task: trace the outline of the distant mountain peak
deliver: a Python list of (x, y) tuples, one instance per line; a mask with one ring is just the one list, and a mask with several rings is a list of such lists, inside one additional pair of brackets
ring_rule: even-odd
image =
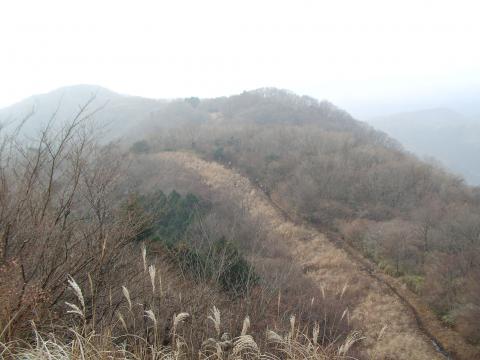
[(406, 149), (413, 152), (419, 156), (435, 157), (454, 172), (462, 174), (470, 184), (480, 184), (480, 168), (477, 157), (480, 147), (480, 122), (474, 118), (467, 117), (450, 108), (440, 107), (439, 108), (425, 109), (419, 111), (399, 113), (387, 116), (374, 118), (369, 121), (370, 124), (400, 141)]
[(104, 87), (98, 85), (84, 84), (77, 84), (58, 88), (44, 94), (34, 95), (34, 97), (45, 96), (53, 96), (57, 95), (70, 96), (83, 96), (87, 95), (90, 96), (94, 95), (99, 96), (115, 97), (119, 97), (124, 96)]
[(388, 121), (386, 122), (400, 121), (404, 122), (408, 121), (431, 122), (438, 124), (442, 122), (449, 121), (465, 121), (467, 118), (460, 113), (452, 109), (445, 107), (436, 107), (438, 108), (420, 109), (422, 110), (404, 112), (396, 113), (383, 116), (378, 116), (371, 119), (368, 121), (374, 123), (383, 122)]

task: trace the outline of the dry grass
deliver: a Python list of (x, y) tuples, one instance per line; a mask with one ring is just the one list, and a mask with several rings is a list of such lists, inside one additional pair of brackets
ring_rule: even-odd
[[(189, 314), (185, 312), (174, 315), (171, 321), (170, 341), (168, 345), (163, 344), (159, 336), (161, 324), (157, 320), (159, 309), (148, 309), (143, 314), (149, 323), (149, 336), (143, 336), (129, 332), (123, 315), (119, 312), (119, 321), (125, 332), (113, 334), (113, 328), (106, 328), (100, 334), (88, 328), (85, 316), (83, 292), (74, 279), (70, 277), (69, 284), (76, 296), (77, 304), (69, 303), (67, 313), (83, 319), (77, 326), (57, 329), (57, 333), (53, 332), (41, 334), (32, 321), (33, 340), (29, 342), (18, 340), (0, 344), (0, 358), (15, 360), (56, 360), (147, 359), (157, 360), (198, 358), (202, 359), (235, 360), (246, 359), (295, 360), (299, 359), (338, 360), (355, 359), (350, 354), (353, 346), (363, 339), (358, 332), (353, 332), (340, 343), (321, 344), (321, 330), (317, 323), (311, 330), (296, 322), (295, 316), (291, 316), (288, 330), (283, 334), (279, 331), (267, 330), (263, 339), (256, 339), (249, 332), (251, 324), (248, 316), (244, 319), (241, 333), (236, 337), (222, 331), (221, 311), (214, 305), (207, 319), (213, 323), (215, 332), (213, 336), (203, 341), (199, 349), (193, 349), (186, 338)], [(123, 291), (129, 311), (133, 310), (129, 291), (123, 286)]]
[[(182, 269), (168, 255), (168, 250), (159, 242), (148, 242), (149, 250), (138, 242), (150, 219), (124, 195), (129, 187), (125, 158), (119, 154), (115, 146), (101, 147), (95, 142), (92, 129), (78, 120), (86, 108), (82, 108), (73, 122), (46, 129), (40, 133), (36, 148), (9, 136), (0, 139), (0, 255), (0, 359), (7, 359), (247, 359), (251, 358), (288, 359), (344, 359), (352, 354), (359, 335), (351, 332), (350, 318), (343, 301), (345, 291), (319, 301), (316, 292), (303, 293), (302, 289), (313, 289), (298, 266), (288, 266), (285, 258), (276, 264), (281, 272), (267, 266), (262, 285), (254, 285), (248, 294), (231, 294), (223, 291), (217, 279), (200, 279)], [(267, 329), (276, 332), (274, 338), (265, 336)], [(275, 283), (274, 276), (285, 277)]]
[[(208, 303), (215, 300), (215, 294), (210, 292), (205, 296), (199, 292), (200, 288), (179, 278), (165, 279), (168, 274), (168, 265), (163, 263), (161, 270), (157, 268), (161, 261), (150, 263), (152, 257), (144, 245), (139, 247), (139, 256), (132, 260), (132, 265), (136, 264), (140, 274), (134, 283), (114, 289), (120, 301), (115, 305), (109, 305), (116, 318), (110, 322), (96, 323), (93, 314), (99, 300), (94, 295), (95, 283), (91, 278), (81, 286), (73, 276), (67, 276), (68, 293), (72, 294), (65, 303), (61, 320), (49, 326), (42, 324), (44, 330), (38, 330), (35, 322), (31, 321), (30, 336), (15, 337), (0, 343), (0, 359), (13, 360), (50, 360), (137, 359), (216, 359), (220, 360), (253, 359), (322, 359), (336, 359), (341, 360), (352, 359), (356, 343), (364, 339), (356, 331), (346, 336), (328, 336), (337, 327), (325, 328), (316, 323), (311, 327), (290, 315), (288, 326), (284, 326), (281, 317), (271, 323), (265, 333), (265, 325), (252, 323), (249, 316), (244, 317), (240, 327), (232, 323), (232, 317), (237, 316), (242, 304), (231, 301), (219, 301), (226, 311), (224, 316), (216, 305), (201, 315), (202, 309), (207, 310)], [(172, 314), (172, 303), (176, 298), (182, 299), (176, 305), (189, 307), (189, 312), (181, 311)], [(345, 310), (338, 322), (347, 317)], [(162, 278), (167, 288), (162, 288)], [(188, 289), (193, 297), (188, 298)]]
[[(90, 360), (113, 359), (130, 359), (134, 360), (147, 359), (157, 360), (190, 359), (188, 345), (181, 337), (177, 337), (175, 347), (160, 347), (150, 346), (145, 339), (135, 339), (140, 343), (135, 349), (130, 351), (117, 344), (119, 339), (106, 334), (100, 335), (93, 334), (81, 335), (78, 331), (71, 329), (74, 339), (70, 342), (62, 342), (52, 334), (43, 336), (35, 332), (36, 340), (35, 345), (2, 344), (3, 350), (1, 354), (2, 358), (16, 360)], [(230, 339), (221, 340), (209, 339), (198, 353), (198, 359), (238, 360), (242, 359), (299, 360), (309, 359), (314, 360), (353, 360), (354, 358), (348, 355), (351, 347), (361, 339), (355, 332), (338, 348), (324, 348), (318, 345), (314, 339), (302, 334), (297, 334), (296, 337), (282, 336), (270, 330), (266, 335), (268, 346), (262, 351), (253, 337), (247, 334)]]
[[(322, 234), (306, 226), (295, 224), (285, 218), (269, 201), (262, 192), (252, 185), (248, 179), (232, 170), (215, 163), (204, 161), (190, 153), (170, 152), (156, 155), (159, 159), (174, 161), (196, 176), (200, 176), (203, 182), (214, 191), (222, 193), (231, 200), (243, 204), (252, 220), (261, 220), (271, 237), (282, 242), (277, 245), (289, 249), (294, 260), (308, 269), (308, 275), (318, 286), (333, 292), (341, 290), (345, 284), (349, 284), (347, 290), (350, 304), (349, 316), (360, 323), (365, 337), (364, 355), (380, 359), (388, 358), (397, 359), (441, 359), (442, 357), (433, 347), (428, 338), (419, 331), (413, 314), (387, 287), (373, 280), (342, 250), (336, 247)], [(378, 333), (388, 323), (388, 335), (378, 341)]]

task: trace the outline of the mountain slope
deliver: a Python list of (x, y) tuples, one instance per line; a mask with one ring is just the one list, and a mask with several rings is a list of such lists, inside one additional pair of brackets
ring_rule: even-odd
[(454, 172), (463, 176), (470, 184), (480, 185), (480, 163), (477, 156), (480, 151), (480, 120), (469, 118), (449, 109), (439, 108), (407, 113), (403, 113), (367, 120), (370, 124), (400, 141), (406, 149), (422, 157), (434, 157)]
[[(370, 356), (374, 354), (381, 358), (410, 359), (442, 359), (442, 355), (434, 349), (429, 339), (418, 327), (413, 313), (385, 284), (371, 278), (367, 273), (362, 271), (361, 266), (345, 252), (334, 245), (327, 236), (306, 225), (296, 224), (285, 218), (266, 196), (247, 179), (233, 170), (225, 168), (219, 164), (202, 160), (190, 153), (178, 153), (168, 152), (155, 155), (162, 159), (174, 161), (201, 178), (213, 191), (221, 193), (226, 198), (244, 205), (250, 217), (263, 223), (271, 236), (286, 240), (296, 262), (302, 265), (308, 275), (314, 282), (327, 291), (340, 290), (346, 285), (345, 292), (356, 300), (350, 309), (350, 316), (364, 326), (362, 330)], [(475, 350), (468, 347), (459, 336), (437, 324), (434, 331), (444, 339), (450, 339), (449, 350), (463, 355), (465, 359), (474, 356)], [(381, 340), (376, 340), (384, 324), (389, 326)], [(435, 316), (424, 314), (430, 317), (428, 325), (436, 322)]]
[(259, 90), (225, 98), (198, 101), (191, 107), (208, 118), (202, 121), (193, 120), (171, 132), (151, 131), (146, 134), (145, 142), (151, 145), (147, 152), (156, 152), (188, 149), (203, 157), (237, 169), (277, 202), (279, 206), (309, 223), (336, 234), (400, 283), (418, 296), (423, 309), (426, 303), (442, 323), (451, 327), (472, 344), (478, 344), (479, 334), (476, 320), (480, 314), (480, 305), (476, 289), (480, 277), (479, 250), (480, 197), (477, 189), (465, 186), (459, 178), (402, 150), (391, 138), (354, 119), (331, 104), (308, 100), (287, 92)]
[[(147, 118), (140, 116), (134, 137), (130, 127), (127, 140), (122, 145), (126, 153), (133, 156), (134, 163), (145, 154), (188, 150), (206, 159), (238, 170), (283, 209), (312, 225), (341, 238), (401, 284), (415, 293), (421, 304), (428, 304), (437, 317), (472, 344), (479, 344), (480, 334), (476, 325), (480, 316), (480, 300), (476, 289), (480, 278), (480, 227), (480, 189), (466, 187), (459, 178), (402, 150), (398, 144), (384, 133), (377, 131), (329, 103), (294, 94), (288, 91), (266, 88), (227, 97), (201, 100), (197, 98), (179, 99), (152, 106)], [(347, 256), (319, 235), (296, 259), (305, 266), (305, 272), (325, 271), (315, 281), (328, 277), (332, 287), (342, 287), (345, 280), (352, 279), (358, 301), (351, 309), (361, 309), (361, 301), (367, 301), (361, 290), (369, 288), (371, 274), (361, 265), (352, 264)], [(388, 288), (372, 286), (374, 304), (380, 304), (391, 296)], [(391, 311), (392, 317), (405, 313), (405, 307), (378, 310), (379, 315)], [(318, 233), (302, 226), (297, 230), (305, 233), (300, 238), (316, 238)], [(414, 316), (410, 312), (410, 317), (399, 316), (400, 322), (410, 329)], [(270, 214), (270, 209), (258, 203), (258, 219), (264, 219), (263, 213)], [(356, 314), (365, 323), (380, 324), (372, 317), (362, 318), (364, 311), (359, 310)], [(157, 169), (154, 165), (137, 171), (140, 178)], [(278, 222), (269, 227), (271, 234), (286, 235), (275, 231), (285, 225)], [(294, 242), (289, 245), (293, 252), (303, 247)], [(211, 172), (218, 175), (223, 171), (212, 166)], [(451, 342), (456, 346), (463, 347), (461, 340)], [(399, 339), (403, 350), (407, 342)], [(311, 264), (305, 264), (304, 259), (312, 259)], [(327, 270), (317, 264), (327, 264)], [(369, 337), (379, 329), (372, 329)], [(248, 187), (242, 191), (250, 192)]]
[(87, 112), (99, 111), (95, 113), (95, 121), (101, 126), (107, 126), (109, 139), (123, 135), (134, 126), (148, 118), (152, 112), (163, 106), (164, 102), (145, 98), (123, 95), (114, 92), (99, 86), (89, 85), (77, 85), (57, 89), (45, 94), (35, 95), (9, 107), (0, 110), (0, 123), (7, 124), (17, 124), (32, 112), (32, 115), (25, 124), (23, 131), (29, 135), (33, 135), (47, 123), (55, 113), (58, 120), (63, 121), (73, 118), (78, 112), (80, 107), (85, 105), (89, 100), (93, 100), (88, 107)]

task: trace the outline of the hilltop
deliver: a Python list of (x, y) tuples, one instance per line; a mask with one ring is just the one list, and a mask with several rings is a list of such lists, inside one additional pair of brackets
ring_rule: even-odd
[(44, 94), (35, 95), (8, 107), (0, 109), (0, 123), (7, 124), (17, 124), (27, 116), (32, 113), (24, 127), (25, 133), (32, 135), (40, 129), (56, 114), (56, 119), (68, 119), (78, 112), (80, 107), (91, 101), (87, 111), (96, 112), (95, 119), (100, 128), (106, 126), (109, 131), (108, 138), (112, 139), (124, 134), (135, 125), (149, 117), (151, 113), (161, 107), (164, 101), (150, 99), (119, 94), (105, 88), (94, 85), (76, 85), (60, 88)]

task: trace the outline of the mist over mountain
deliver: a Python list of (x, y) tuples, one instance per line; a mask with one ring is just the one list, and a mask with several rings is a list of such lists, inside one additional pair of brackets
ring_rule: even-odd
[(124, 133), (130, 128), (147, 118), (154, 111), (160, 108), (166, 102), (158, 100), (148, 99), (140, 97), (119, 94), (100, 86), (92, 85), (76, 85), (60, 88), (44, 94), (35, 95), (6, 108), (0, 109), (0, 123), (12, 128), (31, 113), (23, 128), (25, 134), (32, 135), (44, 127), (53, 116), (60, 120), (69, 119), (76, 115), (85, 104), (90, 101), (85, 114), (95, 112), (95, 120), (102, 127), (108, 128), (108, 138), (111, 139)]
[(58, 120), (65, 120), (74, 117), (83, 106), (90, 102), (85, 113), (94, 113), (93, 117), (97, 124), (108, 129), (108, 140), (128, 134), (129, 138), (142, 136), (153, 128), (157, 130), (183, 126), (187, 124), (199, 124), (215, 118), (228, 123), (239, 122), (244, 124), (250, 122), (267, 124), (273, 123), (305, 124), (321, 120), (323, 126), (332, 130), (346, 129), (355, 126), (363, 128), (364, 124), (356, 120), (349, 114), (327, 101), (320, 101), (308, 96), (299, 96), (290, 91), (273, 88), (262, 88), (227, 97), (221, 97), (201, 100), (195, 97), (166, 100), (146, 98), (120, 94), (100, 86), (92, 85), (76, 85), (59, 88), (45, 94), (34, 95), (20, 102), (0, 110), (0, 123), (12, 127), (29, 116), (23, 128), (24, 133), (32, 135), (44, 127), (53, 116)]
[(449, 109), (465, 116), (475, 118), (480, 115), (480, 98), (476, 86), (468, 86), (460, 89), (453, 87), (443, 86), (434, 92), (431, 91), (431, 86), (421, 91), (410, 85), (409, 90), (405, 90), (401, 93), (394, 95), (386, 95), (378, 94), (374, 96), (362, 96), (361, 91), (355, 92), (355, 95), (347, 98), (334, 98), (335, 103), (345, 109), (355, 117), (361, 120), (366, 121), (376, 118), (388, 116), (395, 114), (406, 113), (435, 109)]
[(367, 0), (317, 1), (192, 1), (93, 1), (2, 1), (0, 16), (0, 250), (0, 360), (135, 360), (480, 360), (480, 48), (478, 44), (480, 1), (396, 1)]
[(480, 185), (480, 162), (478, 158), (480, 151), (480, 117), (469, 117), (448, 108), (436, 108), (410, 112), (406, 112), (373, 118), (368, 120), (371, 125), (385, 132), (400, 142), (408, 150), (421, 157), (434, 157), (450, 170), (464, 177), (469, 184)]
[[(157, 130), (183, 126), (190, 123), (199, 124), (215, 118), (220, 121), (248, 123), (252, 121), (260, 123), (308, 123), (322, 118), (323, 126), (332, 129), (348, 128), (353, 126), (367, 130), (366, 124), (355, 120), (351, 115), (326, 101), (319, 101), (307, 96), (298, 96), (288, 91), (271, 88), (265, 88), (244, 92), (238, 95), (201, 100), (195, 97), (184, 99), (160, 100), (120, 94), (100, 86), (83, 84), (60, 88), (45, 94), (34, 95), (18, 103), (0, 110), (0, 123), (12, 128), (28, 115), (32, 113), (22, 129), (24, 133), (31, 136), (44, 126), (55, 113), (56, 119), (67, 119), (73, 117), (84, 104), (91, 101), (86, 112), (95, 112), (95, 121), (107, 130), (104, 140), (111, 140), (128, 134), (130, 139), (140, 138), (153, 129)], [(480, 148), (480, 113), (477, 118), (464, 115), (449, 108), (434, 108), (424, 110), (405, 112), (371, 118), (367, 120), (368, 124), (384, 132), (401, 144), (409, 151), (422, 158), (433, 158), (451, 171), (465, 178), (468, 183), (475, 185), (480, 184), (480, 163), (477, 158)], [(380, 103), (378, 111), (383, 111)], [(469, 107), (469, 112), (475, 112)]]

